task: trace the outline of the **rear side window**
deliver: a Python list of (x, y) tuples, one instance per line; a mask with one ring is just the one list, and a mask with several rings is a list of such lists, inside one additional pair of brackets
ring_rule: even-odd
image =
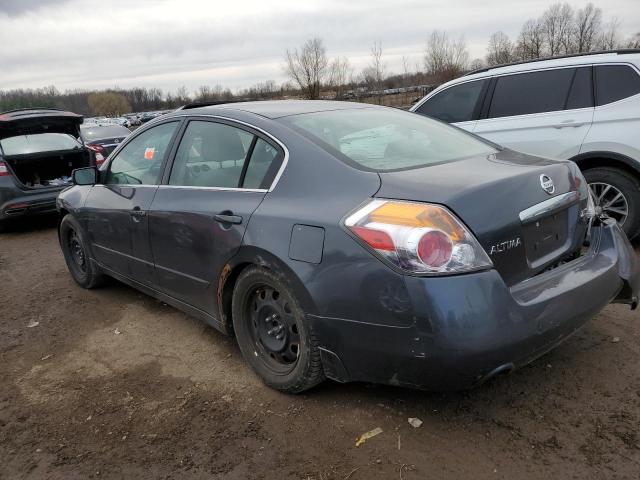
[(169, 185), (226, 188), (268, 188), (275, 175), (273, 171), (280, 163), (280, 151), (267, 142), (249, 132), (226, 124), (204, 121), (190, 121), (178, 148), (169, 180)]
[(489, 112), (489, 118), (494, 118), (564, 110), (575, 69), (570, 68), (510, 75), (497, 78)]
[(417, 109), (416, 113), (432, 117), (450, 123), (461, 122), (473, 120), (477, 105), (481, 99), (487, 80), (481, 80), (468, 82), (450, 87), (430, 98)]
[(640, 93), (640, 77), (634, 69), (626, 65), (600, 65), (595, 67), (596, 87), (596, 97), (598, 106), (614, 102)]
[(566, 109), (575, 109), (593, 107), (592, 75), (590, 66), (575, 69), (575, 73), (568, 99)]

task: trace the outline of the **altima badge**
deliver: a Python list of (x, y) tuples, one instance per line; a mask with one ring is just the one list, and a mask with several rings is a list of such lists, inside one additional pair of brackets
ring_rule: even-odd
[(491, 246), (489, 254), (493, 255), (496, 253), (501, 253), (512, 249), (518, 247), (522, 244), (520, 237), (516, 237), (516, 238), (505, 241)]
[(555, 186), (553, 181), (548, 175), (544, 174), (540, 175), (540, 182), (542, 189), (551, 195), (555, 192)]

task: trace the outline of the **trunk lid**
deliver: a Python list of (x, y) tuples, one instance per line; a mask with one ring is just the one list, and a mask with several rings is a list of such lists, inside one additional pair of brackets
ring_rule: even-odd
[(23, 135), (28, 135), (42, 133), (64, 133), (69, 134), (76, 138), (80, 137), (80, 125), (83, 121), (83, 116), (70, 112), (47, 109), (23, 109), (0, 113), (0, 139)]
[[(472, 158), (410, 170), (380, 173), (381, 187), (376, 196), (382, 198), (409, 200), (441, 204), (447, 207), (467, 225), (489, 255), (495, 267), (508, 285), (513, 285), (542, 271), (580, 250), (586, 231), (586, 222), (581, 220), (580, 212), (586, 205), (587, 194), (586, 185), (576, 166), (572, 162), (544, 159), (507, 150), (503, 150), (494, 155)], [(543, 181), (550, 191), (548, 180), (553, 181), (554, 189), (550, 194), (543, 187)]]

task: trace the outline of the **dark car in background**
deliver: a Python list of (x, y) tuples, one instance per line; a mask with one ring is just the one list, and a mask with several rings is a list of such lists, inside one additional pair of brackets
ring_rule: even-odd
[(95, 156), (95, 161), (98, 166), (101, 165), (108, 156), (131, 132), (129, 129), (123, 126), (114, 124), (88, 124), (81, 127), (81, 136), (87, 147), (93, 151)]
[(90, 153), (80, 138), (80, 125), (84, 118), (74, 113), (49, 109), (23, 109), (0, 113), (0, 230), (6, 225), (7, 221), (16, 217), (55, 211), (55, 201), (59, 191), (70, 185), (71, 174), (74, 169), (93, 165)]
[(342, 382), (358, 380), (438, 390), (470, 387), (530, 362), (562, 342), (611, 301), (637, 305), (639, 271), (635, 253), (616, 221), (598, 216), (584, 178), (574, 162), (549, 160), (513, 152), (433, 119), (389, 108), (343, 102), (279, 101), (180, 109), (137, 129), (99, 169), (87, 168), (74, 171), (75, 186), (61, 193), (57, 202), (60, 214), (59, 239), (71, 275), (82, 288), (96, 287), (105, 273), (199, 318), (223, 332), (234, 332), (245, 359), (268, 385), (285, 392), (301, 392), (328, 377)]

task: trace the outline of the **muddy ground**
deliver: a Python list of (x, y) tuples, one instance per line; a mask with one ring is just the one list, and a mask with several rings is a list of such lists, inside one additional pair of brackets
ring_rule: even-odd
[[(46, 220), (0, 236), (0, 479), (36, 478), (67, 479), (83, 478), (290, 479), (539, 479), (640, 479), (640, 314), (620, 305), (609, 306), (578, 334), (534, 364), (476, 390), (457, 394), (435, 394), (364, 384), (341, 385), (329, 382), (301, 396), (286, 396), (265, 388), (246, 366), (234, 341), (175, 310), (116, 282), (90, 292), (77, 287), (68, 274), (56, 241), (54, 223)], [(379, 426), (384, 432), (356, 448), (355, 439), (362, 433)], [(407, 417), (419, 417), (424, 423), (419, 429), (409, 426)]]

